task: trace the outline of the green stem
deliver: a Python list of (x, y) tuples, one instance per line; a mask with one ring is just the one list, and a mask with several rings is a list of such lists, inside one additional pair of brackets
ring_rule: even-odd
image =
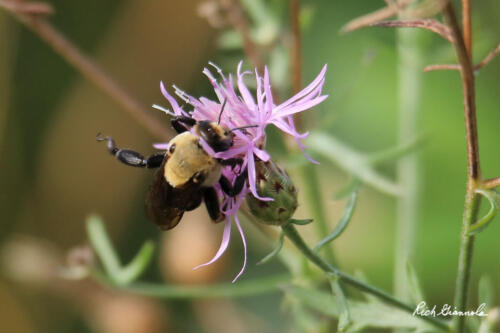
[[(303, 186), (305, 193), (304, 197), (308, 206), (310, 212), (314, 220), (314, 224), (318, 238), (323, 239), (327, 237), (329, 233), (322, 197), (321, 190), (318, 179), (317, 172), (314, 165), (309, 163), (300, 168), (302, 179), (304, 183)], [(332, 263), (335, 263), (335, 257), (331, 245), (324, 247), (327, 260)]]
[(174, 299), (190, 299), (213, 298), (224, 298), (245, 297), (274, 292), (279, 292), (279, 286), (287, 283), (291, 281), (290, 275), (279, 275), (248, 281), (244, 281), (233, 284), (231, 283), (225, 283), (210, 285), (194, 286), (168, 285), (160, 283), (154, 283), (138, 282), (128, 285), (120, 285), (115, 283), (108, 278), (100, 274), (94, 272), (94, 277), (102, 284), (111, 286), (120, 290), (136, 294), (152, 297)]
[[(397, 213), (395, 237), (394, 290), (396, 296), (406, 301), (410, 300), (410, 288), (406, 274), (407, 261), (414, 262), (419, 187), (419, 170), (418, 154), (414, 152), (401, 158), (397, 165), (397, 177), (401, 192), (397, 202)], [(418, 42), (422, 32), (415, 29), (397, 29), (398, 73), (399, 80), (398, 89), (398, 106), (399, 122), (398, 145), (405, 146), (417, 141), (418, 115), (420, 107), (420, 99), (422, 71), (422, 53)], [(399, 16), (404, 18), (404, 12)]]
[[(463, 216), (462, 233), (459, 258), (457, 278), (456, 282), (455, 299), (454, 304), (456, 309), (464, 312), (467, 306), (468, 293), (468, 289), (470, 278), (475, 236), (468, 233), (470, 226), (476, 221), (480, 202), (480, 198), (475, 191), (475, 184), (470, 184), (467, 189), (465, 206)], [(464, 332), (465, 328), (465, 318), (462, 316), (457, 316), (454, 325), (456, 332)]]
[[(395, 298), (391, 295), (382, 290), (370, 285), (351, 276), (338, 269), (330, 264), (311, 250), (302, 238), (293, 224), (289, 223), (282, 227), (285, 234), (294, 244), (302, 254), (326, 273), (338, 275), (340, 281), (350, 285), (362, 291), (373, 295), (393, 306), (412, 314), (415, 310), (415, 306), (407, 304)], [(449, 326), (446, 322), (433, 317), (423, 317), (417, 317), (431, 324), (444, 330), (448, 330)]]

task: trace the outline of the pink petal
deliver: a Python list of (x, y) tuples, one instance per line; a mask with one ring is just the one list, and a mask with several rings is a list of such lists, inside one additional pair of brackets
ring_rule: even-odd
[(241, 270), (240, 271), (233, 280), (232, 283), (234, 283), (241, 275), (244, 271), (246, 267), (247, 259), (247, 248), (245, 236), (241, 226), (237, 215), (235, 215), (235, 222), (241, 237), (244, 249), (244, 262)]
[[(271, 120), (270, 123), (274, 125), (284, 132), (292, 136), (297, 138), (302, 139), (306, 138), (308, 136), (308, 132), (302, 133), (303, 134), (298, 133), (295, 129), (285, 122), (283, 118), (279, 118), (277, 119)], [(287, 116), (290, 117), (292, 116)]]
[(329, 95), (325, 95), (318, 97), (305, 103), (302, 103), (298, 105), (285, 108), (283, 108), (273, 114), (273, 118), (284, 117), (290, 115), (310, 109), (320, 103), (324, 101), (328, 96)]
[(264, 197), (260, 197), (257, 192), (256, 187), (256, 174), (255, 163), (253, 154), (253, 150), (249, 150), (247, 154), (247, 158), (248, 164), (247, 163), (248, 173), (248, 179), (250, 190), (252, 194), (256, 198), (262, 201), (273, 201), (273, 199), (272, 198)]
[(153, 146), (155, 149), (162, 150), (168, 150), (169, 146), (169, 143), (157, 143), (153, 144)]
[(203, 148), (207, 154), (211, 156), (215, 156), (216, 154), (216, 153), (208, 143), (202, 138), (200, 138), (200, 142)]
[(257, 149), (259, 148), (254, 148), (253, 151), (256, 156), (260, 159), (265, 162), (269, 161), (270, 157), (270, 156), (265, 150)]
[(271, 113), (273, 108), (273, 98), (272, 94), (270, 81), (269, 74), (267, 66), (265, 66), (264, 81), (264, 86), (266, 98), (266, 115), (265, 119), (267, 119)]
[(160, 87), (161, 91), (164, 96), (168, 101), (171, 105), (173, 109), (173, 111), (177, 116), (184, 115), (189, 115), (181, 108), (180, 108), (176, 100), (169, 94), (164, 85), (163, 82), (160, 82)]
[(231, 220), (230, 218), (226, 218), (221, 245), (216, 254), (209, 262), (199, 265), (193, 268), (193, 270), (196, 270), (202, 267), (209, 265), (218, 260), (221, 256), (226, 250), (228, 246), (230, 238), (231, 228)]
[(237, 74), (238, 79), (237, 80), (238, 89), (243, 99), (247, 106), (255, 110), (256, 106), (256, 105), (253, 97), (249, 91), (243, 80), (244, 75), (250, 72), (245, 72), (241, 73), (242, 60), (238, 65)]
[(326, 73), (327, 67), (326, 63), (321, 71), (315, 79), (306, 87), (298, 93), (289, 99), (278, 106), (277, 109), (280, 109), (285, 108), (289, 105), (295, 102), (311, 93), (313, 91), (319, 86), (322, 86), (322, 83), (324, 83), (324, 77)]

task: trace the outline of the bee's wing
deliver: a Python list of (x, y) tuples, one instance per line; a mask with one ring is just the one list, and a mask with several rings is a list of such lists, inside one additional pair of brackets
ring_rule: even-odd
[(146, 212), (149, 219), (163, 229), (166, 230), (174, 228), (180, 221), (185, 211), (170, 204), (169, 196), (171, 200), (174, 188), (165, 180), (164, 171), (165, 160), (162, 165), (155, 173), (154, 178), (146, 197)]
[(164, 172), (165, 164), (169, 157), (166, 157), (161, 167), (156, 172), (152, 183), (146, 197), (146, 212), (149, 219), (163, 229), (168, 230), (174, 228), (180, 221), (185, 211), (189, 211), (198, 207), (201, 203), (202, 198), (200, 189), (198, 184), (193, 183), (191, 180), (180, 188), (174, 188), (167, 182), (164, 176)]

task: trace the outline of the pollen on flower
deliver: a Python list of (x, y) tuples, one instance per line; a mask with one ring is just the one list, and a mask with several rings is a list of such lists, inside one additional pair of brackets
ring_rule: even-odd
[[(327, 66), (325, 65), (315, 79), (300, 92), (278, 105), (275, 104), (271, 91), (269, 72), (266, 66), (262, 77), (258, 72), (242, 71), (242, 61), (238, 65), (235, 81), (232, 74), (225, 76), (221, 69), (212, 63), (208, 63), (218, 72), (219, 81), (207, 67), (203, 71), (213, 87), (217, 100), (212, 100), (205, 97), (196, 98), (183, 91), (174, 85), (175, 94), (181, 99), (193, 107), (193, 111), (189, 113), (181, 108), (174, 97), (169, 94), (163, 83), (160, 84), (161, 92), (171, 105), (172, 111), (157, 105), (152, 106), (172, 116), (188, 116), (198, 121), (203, 121), (207, 120), (219, 123), (228, 130), (247, 127), (241, 130), (234, 130), (233, 146), (228, 150), (221, 152), (216, 152), (200, 137), (200, 141), (205, 151), (214, 158), (222, 159), (241, 158), (243, 162), (240, 168), (225, 167), (221, 172), (232, 184), (239, 175), (247, 170), (247, 179), (240, 194), (235, 197), (230, 197), (216, 184), (216, 190), (223, 199), (222, 212), (226, 215), (226, 219), (222, 243), (214, 258), (205, 264), (195, 267), (197, 268), (210, 264), (217, 260), (226, 251), (229, 241), (233, 219), (242, 238), (245, 250), (244, 266), (233, 282), (238, 278), (245, 269), (246, 261), (246, 242), (237, 213), (245, 197), (250, 193), (256, 199), (262, 202), (274, 200), (267, 197), (261, 197), (257, 190), (257, 180), (256, 163), (260, 161), (265, 162), (270, 161), (270, 155), (265, 151), (266, 141), (265, 129), (268, 125), (272, 125), (294, 138), (301, 150), (309, 161), (316, 163), (304, 151), (305, 147), (300, 141), (307, 137), (308, 133), (297, 133), (293, 119), (293, 115), (310, 109), (322, 102), (328, 97), (322, 94)], [(244, 82), (244, 75), (254, 75), (256, 82), (256, 94), (252, 94)], [(162, 143), (153, 145), (158, 149), (165, 149), (169, 144)]]

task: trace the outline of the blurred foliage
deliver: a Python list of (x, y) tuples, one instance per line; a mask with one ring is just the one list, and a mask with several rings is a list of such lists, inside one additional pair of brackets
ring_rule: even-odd
[[(118, 165), (94, 139), (97, 132), (113, 135), (119, 144), (149, 153), (154, 140), (110, 100), (86, 81), (30, 32), (2, 12), (0, 18), (0, 84), (0, 175), (2, 223), (0, 239), (5, 245), (20, 233), (43, 239), (46, 245), (63, 251), (86, 241), (84, 217), (93, 212), (103, 215), (122, 258), (128, 262), (146, 238), (160, 238), (160, 232), (144, 218), (142, 201), (151, 176), (148, 172)], [(217, 50), (216, 32), (197, 14), (198, 1), (73, 1), (51, 0), (56, 12), (51, 21), (83, 50), (88, 53), (146, 105), (163, 102), (158, 83), (175, 84), (195, 95), (206, 95), (210, 86), (200, 71), (210, 59), (231, 73), (243, 55), (236, 49)], [(395, 146), (397, 121), (395, 93), (397, 64), (394, 31), (372, 28), (341, 36), (336, 32), (350, 19), (379, 8), (383, 1), (304, 1), (303, 29), (304, 83), (314, 77), (324, 63), (328, 63), (326, 90), (330, 97), (306, 119), (307, 127), (327, 132), (359, 151), (376, 152)], [(2, 329), (7, 332), (126, 332), (112, 324), (114, 318), (127, 318), (140, 328), (149, 327), (149, 332), (288, 332), (289, 312), (280, 311), (282, 295), (274, 294), (230, 301), (140, 301), (86, 284), (73, 287), (62, 284), (26, 288), (7, 279), (2, 271), (0, 294)], [(425, 73), (420, 129), (429, 136), (422, 150), (422, 192), (417, 241), (418, 256), (414, 266), (429, 303), (450, 303), (453, 296), (466, 175), (466, 159), (461, 88), (458, 72)], [(360, 192), (356, 212), (334, 247), (340, 266), (349, 271), (361, 268), (373, 283), (390, 290), (392, 277), (394, 221), (394, 199), (364, 186)], [(161, 237), (161, 254), (156, 265), (147, 272), (148, 277), (170, 281), (184, 280), (199, 283), (229, 280), (240, 261), (241, 245), (233, 241), (231, 252), (215, 267), (193, 272), (189, 268), (211, 256), (218, 245), (222, 230), (209, 224), (205, 212), (194, 212), (176, 229)], [(500, 155), (497, 150), (500, 60), (496, 59), (477, 76), (478, 127), (482, 162), (485, 178), (500, 175)], [(473, 291), (476, 295), (481, 275), (488, 275), (499, 299), (500, 263), (493, 254), (498, 252), (499, 223), (492, 223), (478, 238), (474, 255)], [(500, 2), (496, 0), (473, 2), (475, 58), (479, 60), (498, 42)], [(322, 180), (331, 230), (341, 216), (344, 203), (329, 199), (351, 181), (342, 169), (323, 160), (318, 169)], [(270, 250), (249, 225), (244, 227), (249, 230), (249, 266), (243, 279), (283, 271), (280, 265), (253, 265)], [(449, 62), (454, 60), (451, 46), (429, 33), (424, 36), (425, 63)], [(281, 86), (287, 71), (284, 48), (277, 48), (270, 60), (274, 80)], [(285, 0), (265, 1), (272, 10), (270, 14), (279, 23), (287, 20)], [(282, 143), (272, 130), (269, 139), (272, 156), (284, 157)], [(390, 179), (395, 173), (389, 162), (379, 166), (380, 174)], [(291, 300), (292, 314), (300, 313), (306, 327), (311, 322), (308, 312), (298, 309)], [(482, 300), (488, 287), (483, 281), (480, 288)], [(299, 207), (298, 218), (308, 217), (308, 213)], [(198, 227), (197, 222), (206, 223), (207, 228)]]

